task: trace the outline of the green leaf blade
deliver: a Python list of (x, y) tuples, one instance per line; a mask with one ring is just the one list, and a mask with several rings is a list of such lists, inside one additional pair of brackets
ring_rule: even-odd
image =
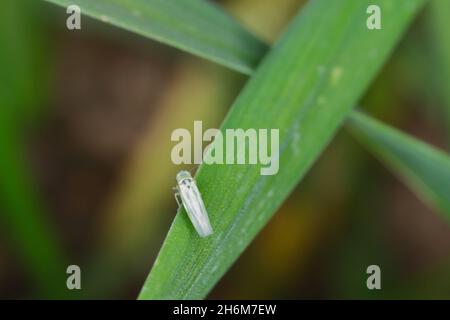
[(386, 19), (381, 31), (367, 31), (365, 10), (371, 1), (352, 0), (348, 2), (317, 0), (309, 3), (299, 16), (295, 19), (282, 39), (268, 54), (235, 103), (221, 128), (222, 132), (228, 128), (278, 128), (280, 132), (280, 163), (278, 175), (270, 176), (260, 176), (260, 166), (244, 165), (201, 165), (197, 174), (197, 183), (205, 201), (215, 233), (206, 239), (199, 238), (183, 210), (179, 210), (152, 270), (140, 294), (140, 299), (199, 299), (205, 296), (270, 218), (313, 163), (367, 87), (414, 15), (425, 1), (418, 0), (409, 1), (376, 1), (384, 10), (384, 15), (395, 15), (396, 19)]
[(24, 128), (40, 110), (36, 106), (42, 103), (46, 77), (41, 70), (47, 68), (47, 62), (44, 57), (46, 50), (42, 44), (45, 38), (41, 20), (36, 13), (38, 9), (37, 4), (29, 0), (19, 0), (6, 3), (0, 12), (0, 37), (3, 41), (0, 53), (0, 83), (0, 150), (0, 222), (3, 229), (1, 231), (9, 241), (21, 262), (25, 271), (45, 298), (63, 298), (66, 292), (65, 279), (66, 258), (59, 242), (59, 236), (51, 220), (47, 216), (37, 185), (33, 180), (24, 145), (23, 136)]
[(416, 192), (416, 194), (424, 196), (426, 201), (437, 207), (450, 218), (450, 157), (443, 152), (429, 145), (411, 137), (399, 131), (358, 112), (353, 112), (349, 119), (349, 126), (355, 134), (356, 138), (362, 142), (367, 148), (377, 156)]
[(92, 17), (152, 39), (156, 40), (193, 54), (210, 60), (245, 74), (250, 74), (266, 51), (268, 47), (244, 29), (229, 16), (214, 5), (197, 0), (97, 0), (46, 0), (65, 7), (72, 5), (78, 5), (82, 13)]
[[(450, 82), (450, 38), (448, 35), (448, 18), (450, 14), (450, 1), (444, 0), (433, 0), (430, 4), (430, 11), (431, 35), (434, 41), (435, 53), (434, 59), (437, 66), (435, 77), (439, 80), (438, 85), (439, 95), (445, 105), (443, 114), (445, 115), (445, 122), (447, 125), (447, 129), (450, 130), (450, 92), (448, 89), (448, 85)], [(450, 137), (450, 131), (448, 131), (449, 135)]]

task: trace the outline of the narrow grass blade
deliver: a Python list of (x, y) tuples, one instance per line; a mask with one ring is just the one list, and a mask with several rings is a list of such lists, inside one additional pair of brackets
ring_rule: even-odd
[(349, 119), (348, 123), (357, 138), (385, 163), (419, 195), (424, 196), (426, 201), (439, 208), (450, 218), (450, 159), (449, 155), (382, 123), (375, 120), (359, 112), (353, 112)]
[(218, 63), (245, 74), (249, 74), (267, 48), (263, 43), (251, 35), (229, 16), (214, 5), (201, 0), (74, 0), (46, 0), (66, 7), (70, 5), (78, 5), (81, 9), (82, 13), (144, 36), (153, 39)]
[[(280, 135), (279, 173), (271, 176), (260, 176), (261, 165), (202, 165), (197, 173), (197, 183), (207, 207), (215, 233), (206, 239), (199, 238), (189, 221), (185, 211), (181, 210), (177, 215), (151, 272), (140, 294), (140, 299), (197, 299), (205, 296), (270, 218), (300, 180), (326, 145), (351, 109), (364, 92), (412, 18), (425, 1), (417, 0), (394, 1), (386, 0), (371, 1), (361, 0), (336, 1), (316, 0), (308, 3), (305, 8), (294, 20), (283, 37), (267, 55), (236, 101), (221, 128), (223, 134), (227, 128), (270, 128), (279, 129)], [(384, 19), (383, 30), (367, 31), (365, 10), (373, 2), (384, 8), (384, 16), (396, 19)]]
[(449, 136), (450, 138), (450, 92), (449, 88), (450, 78), (450, 38), (448, 32), (449, 28), (448, 21), (450, 14), (450, 1), (446, 0), (434, 0), (430, 2), (430, 14), (429, 18), (432, 26), (432, 32), (436, 54), (435, 61), (437, 65), (436, 73), (432, 75), (439, 80), (438, 86), (442, 100), (445, 105), (444, 113)]
[(24, 269), (31, 277), (45, 297), (62, 297), (61, 293), (66, 292), (65, 281), (65, 270), (66, 266), (63, 262), (63, 255), (55, 231), (47, 219), (35, 186), (30, 177), (29, 165), (25, 159), (24, 144), (22, 140), (22, 129), (35, 111), (28, 107), (40, 104), (39, 98), (44, 87), (42, 79), (43, 75), (39, 73), (40, 68), (44, 65), (41, 52), (42, 37), (41, 22), (35, 14), (36, 4), (30, 0), (6, 1), (0, 12), (0, 38), (2, 42), (0, 53), (0, 83), (0, 154), (0, 219), (2, 228), (1, 232), (6, 235), (8, 239), (13, 239), (9, 244), (12, 250), (23, 263)]

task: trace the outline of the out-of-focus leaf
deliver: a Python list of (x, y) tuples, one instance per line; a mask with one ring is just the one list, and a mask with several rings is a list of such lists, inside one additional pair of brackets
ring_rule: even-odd
[(3, 231), (12, 239), (11, 244), (17, 248), (18, 255), (23, 261), (25, 266), (24, 270), (33, 275), (35, 281), (40, 285), (40, 289), (49, 296), (54, 297), (65, 291), (65, 266), (63, 262), (63, 255), (59, 246), (55, 232), (46, 217), (34, 183), (30, 179), (29, 165), (25, 159), (22, 136), (23, 125), (28, 122), (30, 114), (30, 106), (40, 105), (41, 90), (45, 87), (41, 80), (44, 76), (38, 72), (42, 63), (41, 47), (42, 35), (40, 25), (40, 21), (36, 19), (36, 5), (30, 1), (21, 0), (5, 2), (0, 13), (0, 38), (2, 45), (0, 52), (0, 79), (2, 84), (0, 88), (0, 196), (1, 216)]
[(435, 63), (437, 64), (436, 73), (432, 75), (438, 78), (438, 87), (440, 90), (443, 102), (446, 106), (445, 110), (444, 110), (447, 128), (450, 134), (450, 92), (449, 88), (450, 80), (450, 44), (449, 29), (450, 1), (446, 0), (434, 0), (430, 2), (430, 15), (429, 17), (432, 28), (436, 54), (437, 54)]
[[(278, 174), (264, 177), (260, 173), (261, 165), (201, 165), (196, 178), (206, 204), (215, 233), (204, 240), (197, 235), (183, 208), (177, 215), (151, 272), (140, 294), (140, 299), (192, 299), (204, 297), (251, 241), (297, 184), (332, 137), (340, 124), (363, 93), (417, 11), (425, 1), (365, 1), (358, 0), (340, 1), (317, 0), (308, 3), (305, 8), (294, 20), (283, 37), (267, 55), (236, 101), (221, 128), (223, 134), (226, 128), (270, 128), (279, 129), (281, 142)], [(382, 30), (371, 32), (367, 30), (365, 10), (373, 2), (383, 7), (385, 16), (395, 15), (395, 19), (385, 19)]]
[(373, 119), (361, 113), (353, 112), (349, 119), (348, 123), (357, 138), (361, 140), (364, 144), (384, 162), (419, 195), (424, 196), (425, 200), (436, 206), (450, 218), (450, 157), (446, 154), (395, 129)]
[(66, 7), (77, 4), (81, 9), (82, 13), (144, 36), (170, 45), (180, 49), (213, 61), (245, 74), (249, 74), (267, 48), (262, 42), (252, 36), (229, 16), (213, 4), (198, 0), (98, 0), (46, 0)]

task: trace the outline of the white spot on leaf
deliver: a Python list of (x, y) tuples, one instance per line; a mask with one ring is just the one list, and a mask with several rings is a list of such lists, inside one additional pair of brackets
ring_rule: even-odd
[(343, 69), (339, 66), (337, 66), (333, 68), (331, 72), (331, 84), (333, 85), (337, 85), (341, 78), (343, 73)]

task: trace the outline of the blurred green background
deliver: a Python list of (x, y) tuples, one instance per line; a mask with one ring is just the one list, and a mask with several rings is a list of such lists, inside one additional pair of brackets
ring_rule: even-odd
[[(245, 77), (206, 61), (83, 16), (81, 31), (67, 31), (65, 10), (42, 1), (5, 1), (0, 20), (0, 298), (136, 298), (178, 207), (171, 193), (175, 175), (181, 168), (170, 161), (170, 133), (177, 128), (192, 128), (194, 120), (204, 120), (204, 127), (218, 127), (245, 81)], [(450, 226), (446, 220), (424, 204), (345, 132), (341, 130), (306, 177), (266, 227), (209, 295), (216, 299), (377, 298), (450, 298)], [(448, 53), (450, 38), (445, 33), (445, 10), (433, 1), (416, 20), (361, 103), (362, 108), (376, 117), (448, 152), (450, 143), (450, 102)], [(220, 4), (266, 42), (274, 41), (304, 1), (296, 0), (231, 0), (222, 0)], [(66, 287), (66, 267), (71, 264), (80, 265), (82, 272), (82, 291), (69, 291)], [(372, 264), (380, 265), (382, 273), (382, 291), (368, 291), (366, 285), (366, 267)]]

